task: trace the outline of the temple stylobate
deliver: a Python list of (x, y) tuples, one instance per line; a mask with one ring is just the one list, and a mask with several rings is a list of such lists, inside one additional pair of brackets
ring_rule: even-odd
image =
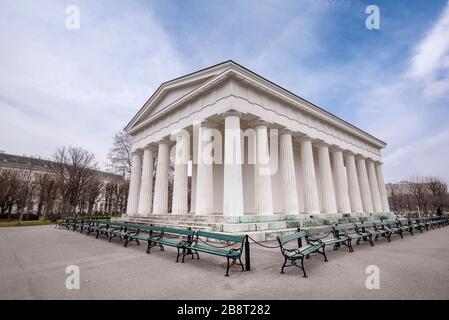
[[(162, 84), (124, 129), (132, 136), (132, 165), (127, 216), (144, 217), (159, 215), (221, 216), (226, 217), (282, 215), (321, 218), (344, 216), (364, 216), (369, 214), (390, 212), (382, 171), (382, 151), (386, 143), (232, 61), (228, 61)], [(172, 196), (169, 196), (170, 181), (172, 181)]]

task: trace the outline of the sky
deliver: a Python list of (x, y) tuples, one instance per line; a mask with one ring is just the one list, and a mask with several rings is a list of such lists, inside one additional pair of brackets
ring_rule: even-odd
[[(0, 8), (0, 149), (8, 153), (32, 155), (50, 159), (56, 148), (66, 145), (80, 146), (94, 153), (100, 165), (104, 165), (114, 134), (123, 128), (162, 82), (231, 59), (366, 131), (389, 144), (383, 151), (385, 181), (392, 182), (403, 180), (413, 175), (437, 175), (449, 180), (449, 6), (448, 0), (398, 1), (303, 0), (263, 1), (249, 0), (155, 1), (131, 0), (125, 1), (1, 0)], [(365, 12), (367, 5), (377, 5), (380, 13), (380, 29), (366, 29), (365, 22), (369, 14)], [(80, 20), (79, 30), (67, 28), (66, 22), (70, 14), (65, 11), (70, 4), (78, 7)]]

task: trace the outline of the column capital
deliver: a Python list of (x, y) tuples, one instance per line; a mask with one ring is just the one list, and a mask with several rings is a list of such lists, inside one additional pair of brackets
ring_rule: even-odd
[(329, 148), (331, 145), (329, 143), (325, 141), (320, 139), (316, 139), (315, 142), (316, 146), (321, 147), (325, 147)]
[(267, 127), (271, 124), (270, 123), (260, 118), (256, 119), (252, 124), (252, 125), (254, 128), (263, 127)]
[(304, 142), (308, 141), (312, 142), (314, 139), (311, 137), (307, 135), (303, 134), (304, 135), (300, 135), (294, 139), (301, 143)]
[(366, 157), (365, 160), (367, 163), (373, 162), (375, 165), (376, 162), (377, 161), (369, 157)]
[(279, 134), (282, 135), (289, 135), (293, 136), (294, 134), (294, 132), (293, 131), (289, 129), (284, 127), (285, 128), (280, 128), (279, 130)]
[(150, 144), (146, 145), (143, 149), (143, 151), (148, 150), (155, 152), (157, 150), (157, 146), (156, 146), (153, 144)]
[(374, 163), (375, 165), (382, 166), (384, 164), (383, 161), (379, 160), (375, 160)]
[(226, 118), (227, 117), (239, 117), (240, 119), (241, 114), (242, 113), (234, 109), (230, 109), (232, 110), (228, 110), (221, 114)]
[(170, 139), (164, 138), (156, 142), (159, 145), (167, 144), (170, 145), (173, 143)]
[(331, 150), (329, 151), (335, 152), (339, 152), (343, 153), (347, 150), (345, 150), (341, 147), (337, 145), (332, 144), (329, 149)]
[(355, 159), (358, 160), (366, 160), (366, 157), (359, 153), (355, 154), (354, 155)]

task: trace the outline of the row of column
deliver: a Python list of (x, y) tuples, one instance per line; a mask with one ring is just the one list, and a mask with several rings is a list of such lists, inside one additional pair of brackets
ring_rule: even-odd
[[(154, 158), (152, 146), (145, 148), (143, 152), (143, 164), (141, 153), (137, 152), (133, 154), (127, 211), (128, 215), (166, 214), (168, 210), (168, 190), (170, 141), (159, 141), (158, 148), (154, 201), (152, 202), (153, 192), (152, 188), (153, 182)], [(240, 129), (240, 113), (233, 111), (225, 113), (225, 145), (223, 211), (224, 215), (243, 215), (243, 192), (241, 140)], [(197, 178), (196, 190), (195, 213), (199, 215), (213, 214), (213, 160), (212, 151), (208, 145), (211, 140), (209, 123), (203, 122), (199, 129)], [(190, 151), (189, 136), (180, 131), (176, 136), (176, 147), (172, 210), (172, 214), (186, 214), (188, 210), (188, 164)]]
[[(322, 142), (317, 145), (317, 172), (315, 166), (312, 139), (304, 136), (300, 140), (300, 157), (304, 196), (304, 211), (309, 214), (326, 213), (357, 213), (390, 212), (383, 177), (381, 164), (328, 145)], [(148, 146), (143, 152), (143, 161), (140, 153), (133, 154), (133, 158), (127, 212), (128, 215), (166, 214), (168, 210), (168, 185), (170, 141), (159, 141), (158, 148), (154, 202), (152, 198), (153, 190), (154, 150)], [(240, 117), (237, 111), (229, 111), (225, 115), (223, 214), (227, 216), (239, 216), (244, 214), (243, 203), (242, 152), (241, 144)], [(268, 142), (268, 128), (265, 122), (257, 122), (254, 126), (256, 134), (256, 156), (254, 189), (255, 213), (259, 215), (273, 214), (273, 202), (270, 169), (270, 160)], [(196, 186), (196, 196), (194, 212), (199, 215), (213, 214), (213, 159), (212, 150), (209, 145), (211, 140), (209, 122), (203, 122), (198, 131), (198, 160)], [(280, 164), (284, 210), (283, 214), (299, 214), (299, 208), (294, 157), (292, 131), (282, 130), (280, 136)], [(190, 137), (180, 132), (176, 137), (176, 150), (172, 210), (172, 214), (186, 214), (188, 210), (188, 163), (190, 152)]]
[[(312, 139), (303, 136), (300, 140), (301, 165), (304, 184), (304, 208), (306, 213), (357, 213), (390, 212), (382, 171), (381, 164), (351, 153), (335, 147), (330, 150), (329, 145), (323, 142), (318, 144), (317, 160), (318, 164), (318, 177), (316, 174), (312, 143)], [(281, 153), (281, 157), (288, 156), (282, 163), (286, 161), (292, 162), (291, 156)], [(290, 182), (289, 187), (294, 188), (293, 182)], [(332, 161), (330, 161), (330, 153), (332, 153)]]

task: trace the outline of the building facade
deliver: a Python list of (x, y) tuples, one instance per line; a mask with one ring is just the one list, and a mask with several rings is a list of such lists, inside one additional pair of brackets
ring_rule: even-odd
[[(287, 214), (317, 217), (336, 216), (344, 214), (361, 215), (390, 212), (382, 171), (382, 160), (381, 151), (386, 143), (271, 82), (232, 61), (228, 61), (162, 84), (124, 129), (132, 136), (132, 167), (127, 212), (127, 216), (176, 215), (217, 215), (230, 216)], [(172, 211), (168, 212), (168, 182), (170, 157), (175, 161), (172, 203)], [(187, 188), (190, 177), (191, 189)]]
[[(25, 175), (29, 179), (31, 184), (37, 184), (38, 177), (44, 174), (55, 175), (55, 170), (57, 166), (55, 162), (37, 157), (15, 155), (6, 153), (2, 151), (0, 153), (0, 175), (4, 171), (13, 171)], [(124, 181), (122, 176), (106, 172), (94, 170), (94, 172), (100, 180), (102, 184), (101, 191), (93, 207), (93, 212), (97, 214), (102, 214), (108, 211), (106, 207), (108, 203), (106, 199), (107, 196), (106, 187), (109, 182), (116, 181)], [(24, 209), (27, 213), (34, 214), (40, 213), (39, 212), (38, 186), (34, 186), (34, 190), (31, 194), (32, 199)], [(51, 208), (40, 209), (50, 212), (49, 213), (61, 212), (61, 207), (62, 201), (60, 197), (56, 197), (56, 201), (52, 202)], [(16, 214), (18, 210), (17, 204), (14, 204), (11, 209), (11, 214)], [(78, 213), (85, 212), (87, 208), (79, 206), (77, 210)]]

